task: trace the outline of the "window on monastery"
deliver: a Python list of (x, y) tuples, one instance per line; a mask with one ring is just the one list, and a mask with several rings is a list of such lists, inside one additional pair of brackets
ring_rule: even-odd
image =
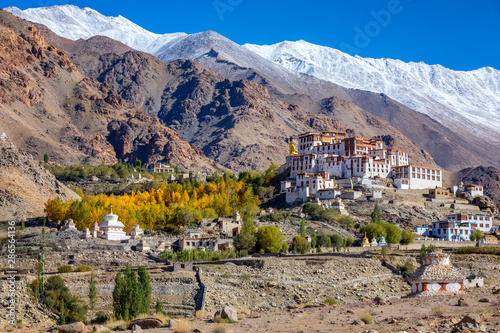
[(483, 228), (483, 224), (481, 222), (480, 227)]

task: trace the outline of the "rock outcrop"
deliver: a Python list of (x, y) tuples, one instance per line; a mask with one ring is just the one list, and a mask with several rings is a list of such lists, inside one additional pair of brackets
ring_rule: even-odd
[(63, 201), (80, 198), (77, 194), (55, 179), (53, 175), (36, 161), (34, 161), (32, 156), (28, 153), (22, 150), (17, 149), (14, 145), (8, 138), (0, 139), (0, 210), (2, 213), (0, 217), (0, 221), (8, 221), (13, 220), (18, 221), (33, 217), (38, 217), (44, 215), (44, 204), (47, 200), (58, 197)]

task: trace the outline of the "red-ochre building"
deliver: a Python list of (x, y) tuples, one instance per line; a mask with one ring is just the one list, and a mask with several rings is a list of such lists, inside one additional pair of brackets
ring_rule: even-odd
[(429, 296), (443, 294), (459, 294), (464, 293), (464, 287), (463, 282), (465, 277), (454, 267), (451, 264), (449, 255), (444, 253), (439, 249), (423, 256), (421, 268), (420, 266), (409, 279), (412, 287), (411, 291), (411, 295), (420, 296)]

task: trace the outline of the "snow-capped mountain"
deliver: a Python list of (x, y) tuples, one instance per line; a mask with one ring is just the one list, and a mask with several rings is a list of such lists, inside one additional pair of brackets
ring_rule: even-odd
[(115, 17), (107, 17), (90, 8), (81, 8), (71, 5), (65, 5), (61, 6), (56, 6), (21, 10), (16, 7), (9, 7), (4, 9), (16, 16), (32, 22), (43, 24), (58, 35), (72, 40), (85, 39), (99, 35), (109, 37), (137, 50), (154, 54), (159, 49), (172, 40), (186, 36), (186, 33), (156, 34), (148, 31), (121, 16)]
[[(162, 60), (193, 59), (231, 79), (237, 77), (228, 64), (221, 65), (224, 61), (236, 64), (235, 72), (251, 69), (287, 87), (286, 93), (307, 93), (316, 98), (323, 98), (336, 87), (324, 85), (320, 82), (327, 82), (345, 87), (385, 94), (395, 100), (438, 121), (463, 137), (487, 139), (498, 147), (500, 143), (500, 71), (489, 67), (467, 72), (454, 71), (438, 65), (429, 65), (422, 63), (407, 63), (397, 60), (353, 57), (334, 49), (304, 42), (284, 42), (269, 46), (247, 45), (241, 46), (214, 32), (205, 32), (188, 35), (181, 33), (159, 35), (150, 32), (122, 17), (106, 17), (91, 9), (67, 5), (44, 8), (29, 9), (22, 11), (14, 7), (6, 8), (10, 13), (27, 20), (43, 24), (57, 34), (73, 40), (99, 35), (107, 36), (138, 50), (151, 53)], [(316, 86), (321, 93), (314, 93)]]
[(439, 65), (428, 65), (424, 63), (406, 63), (399, 60), (363, 58), (358, 56), (353, 57), (332, 48), (320, 46), (303, 41), (287, 42), (264, 46), (245, 44), (245, 47), (265, 58), (293, 71), (306, 74), (347, 87), (385, 94), (411, 108), (428, 115), (449, 127), (470, 131), (473, 127), (479, 135), (488, 137), (496, 141), (500, 141), (500, 71), (490, 67), (481, 68), (473, 71), (464, 72), (451, 70)]

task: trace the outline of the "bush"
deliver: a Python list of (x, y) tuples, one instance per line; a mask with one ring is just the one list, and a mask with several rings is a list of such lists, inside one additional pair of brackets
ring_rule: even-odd
[(209, 314), (209, 312), (205, 310), (198, 310), (195, 315), (197, 319), (201, 319), (206, 318)]
[(415, 267), (413, 263), (413, 262), (408, 260), (402, 265), (398, 265), (397, 268), (402, 272), (404, 272), (410, 275), (415, 271)]
[(338, 304), (337, 300), (333, 297), (327, 297), (324, 302), (328, 305), (331, 306)]
[(189, 320), (185, 319), (178, 319), (173, 322), (172, 329), (174, 333), (186, 333), (191, 332), (192, 327), (192, 323)]
[(72, 267), (69, 265), (64, 265), (57, 268), (59, 274), (60, 273), (68, 273), (73, 271)]
[(92, 271), (92, 268), (88, 266), (84, 265), (78, 267), (72, 272), (87, 272)]
[(296, 236), (293, 238), (292, 245), (292, 252), (297, 253), (305, 254), (309, 252), (311, 248), (311, 246), (308, 241), (304, 238), (300, 236)]
[(431, 314), (435, 316), (442, 316), (446, 311), (445, 307), (444, 307), (440, 305), (433, 307), (431, 310)]
[(338, 219), (338, 223), (341, 224), (346, 227), (354, 227), (354, 221), (352, 217), (350, 216), (340, 216)]
[(305, 203), (303, 206), (303, 212), (311, 216), (312, 217), (319, 218), (322, 211), (323, 211), (322, 207), (316, 204), (312, 203)]
[(281, 251), (284, 245), (285, 240), (278, 227), (273, 226), (269, 225), (265, 226), (259, 228), (256, 234), (256, 251), (259, 252), (263, 251), (265, 253), (276, 253)]
[(401, 239), (401, 243), (404, 244), (409, 244), (414, 242), (415, 240), (415, 234), (412, 232), (408, 230), (403, 230)]
[(96, 316), (91, 322), (91, 323), (98, 324), (103, 324), (107, 322), (110, 319), (103, 311), (99, 311)]
[(227, 325), (223, 324), (218, 324), (214, 326), (212, 330), (213, 333), (228, 333), (233, 331)]
[(331, 240), (329, 236), (325, 234), (321, 234), (317, 236), (317, 245), (321, 247), (330, 247), (331, 245)]
[(365, 323), (366, 324), (370, 324), (374, 321), (374, 317), (369, 313), (364, 313), (359, 316), (359, 319)]

